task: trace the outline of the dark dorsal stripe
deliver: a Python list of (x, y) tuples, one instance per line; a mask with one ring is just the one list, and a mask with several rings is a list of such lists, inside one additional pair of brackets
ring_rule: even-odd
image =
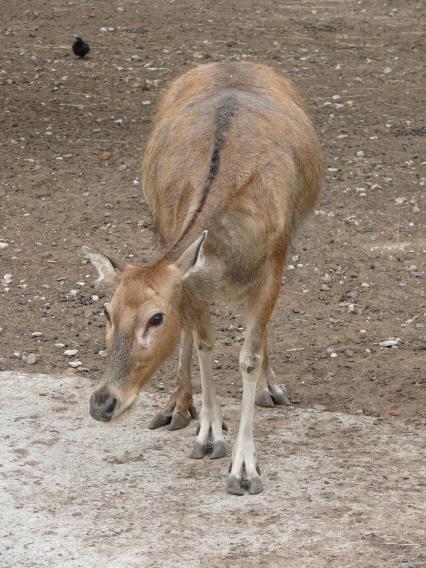
[(186, 228), (173, 247), (174, 248), (180, 243), (194, 225), (198, 216), (202, 211), (210, 190), (217, 175), (220, 162), (221, 152), (225, 144), (227, 131), (228, 131), (237, 106), (237, 98), (233, 95), (227, 95), (221, 99), (215, 113), (215, 127), (213, 151), (211, 156), (209, 172), (205, 183), (202, 190), (201, 199), (197, 209), (191, 219)]

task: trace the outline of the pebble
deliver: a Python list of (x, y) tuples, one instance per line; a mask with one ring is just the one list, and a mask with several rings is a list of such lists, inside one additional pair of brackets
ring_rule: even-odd
[(0, 242), (0, 250), (2, 250), (8, 247), (9, 246), (8, 244), (4, 242)]
[(233, 336), (233, 341), (236, 342), (240, 342), (244, 340), (244, 336), (242, 335), (238, 335), (234, 337)]
[(319, 404), (314, 404), (313, 407), (313, 409), (318, 410), (316, 411), (322, 412), (326, 410), (327, 408), (326, 406)]
[(82, 366), (83, 365), (81, 361), (72, 361), (68, 363), (68, 367), (69, 366), (73, 368), (77, 368)]
[(78, 353), (78, 349), (67, 349), (69, 350), (65, 350), (64, 353), (65, 356), (70, 357), (74, 356)]
[(31, 336), (34, 337), (39, 337), (43, 335), (43, 333), (42, 332), (34, 331), (36, 332), (32, 332)]
[(328, 283), (326, 284), (331, 283), (331, 275), (329, 273), (325, 273), (322, 278), (323, 282)]
[(331, 359), (332, 358), (336, 358), (338, 355), (338, 354), (334, 352), (330, 354)]
[(26, 356), (24, 355), (21, 360), (27, 364), (32, 365), (36, 363), (37, 361), (37, 357), (35, 354), (31, 353), (30, 354)]
[(379, 346), (388, 348), (390, 347), (394, 347), (398, 346), (400, 342), (400, 338), (390, 338), (390, 339), (379, 342)]
[(357, 157), (364, 157), (365, 155), (363, 151), (359, 151), (356, 153)]
[(3, 280), (5, 284), (9, 284), (11, 283), (13, 279), (12, 274), (6, 273), (8, 274), (4, 274)]
[(107, 356), (107, 351), (103, 350), (100, 350), (98, 353), (99, 356), (103, 358), (106, 358)]
[(55, 343), (54, 346), (58, 348), (62, 348), (66, 346), (65, 345), (64, 343)]

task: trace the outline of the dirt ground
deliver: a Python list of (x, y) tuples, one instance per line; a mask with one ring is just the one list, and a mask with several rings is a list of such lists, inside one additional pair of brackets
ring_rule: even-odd
[[(323, 195), (313, 216), (300, 232), (289, 255), (282, 291), (271, 325), (271, 363), (293, 399), (301, 401), (297, 409), (272, 409), (273, 416), (285, 421), (286, 415), (314, 408), (378, 420), (397, 436), (408, 427), (424, 432), (426, 395), (425, 192), (426, 174), (424, 104), (425, 3), (421, 1), (316, 1), (232, 0), (212, 2), (123, 0), (118, 2), (2, 1), (0, 52), (0, 370), (62, 375), (75, 372), (73, 380), (88, 389), (100, 377), (105, 364), (102, 305), (108, 296), (92, 286), (94, 274), (79, 256), (82, 244), (99, 248), (130, 262), (155, 260), (161, 253), (153, 238), (150, 216), (141, 194), (140, 165), (155, 106), (170, 79), (199, 63), (226, 59), (265, 62), (291, 76), (308, 103), (328, 159)], [(244, 334), (243, 308), (218, 304), (212, 307), (218, 332), (216, 373), (219, 397), (238, 401), (240, 386), (238, 368), (239, 336)], [(152, 380), (146, 396), (165, 396), (173, 388), (175, 363), (173, 358)], [(78, 60), (69, 49), (76, 32), (89, 42), (92, 50), (86, 60)], [(82, 362), (79, 372), (71, 369), (64, 350), (78, 349), (74, 359)], [(380, 566), (414, 565), (393, 563), (391, 548)], [(172, 444), (181, 438), (166, 432), (157, 434)], [(199, 392), (198, 370), (194, 359), (195, 389)], [(394, 348), (379, 345), (390, 338), (396, 341)], [(356, 559), (341, 566), (358, 566)]]

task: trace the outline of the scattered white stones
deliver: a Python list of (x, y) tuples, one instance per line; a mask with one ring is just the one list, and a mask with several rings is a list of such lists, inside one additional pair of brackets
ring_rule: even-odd
[(389, 348), (393, 347), (397, 347), (400, 343), (400, 338), (389, 338), (391, 339), (384, 340), (380, 342), (379, 341), (379, 346)]
[(69, 349), (64, 351), (64, 355), (67, 357), (71, 357), (75, 356), (78, 352), (78, 349)]
[(398, 197), (396, 198), (395, 199), (395, 203), (398, 205), (404, 204), (407, 200), (405, 197)]
[(84, 364), (80, 361), (71, 361), (68, 363), (68, 367), (69, 366), (76, 369), (76, 368), (84, 366), (82, 365)]

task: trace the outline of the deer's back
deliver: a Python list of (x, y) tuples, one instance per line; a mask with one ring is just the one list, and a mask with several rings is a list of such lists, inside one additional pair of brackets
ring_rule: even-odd
[(168, 247), (195, 231), (208, 228), (209, 236), (206, 242), (206, 251), (221, 256), (234, 247), (233, 264), (236, 257), (255, 256), (254, 263), (260, 262), (271, 246), (290, 235), (293, 228), (313, 207), (321, 184), (323, 157), (313, 126), (292, 83), (269, 67), (248, 63), (223, 62), (199, 66), (174, 81), (162, 99), (145, 152), (143, 170), (143, 185), (145, 197), (151, 209), (157, 229)]

